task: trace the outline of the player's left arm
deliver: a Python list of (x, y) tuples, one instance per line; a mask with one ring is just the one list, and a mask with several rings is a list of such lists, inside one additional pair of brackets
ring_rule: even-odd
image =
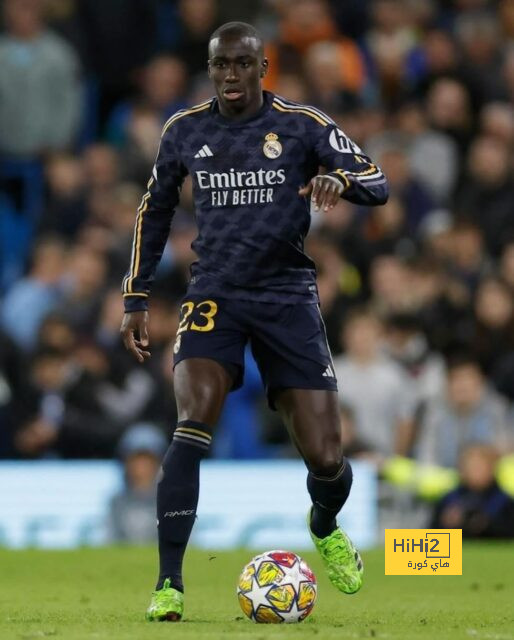
[(311, 199), (317, 209), (323, 209), (327, 210), (335, 205), (341, 196), (353, 203), (371, 206), (384, 204), (388, 198), (388, 187), (386, 178), (379, 167), (349, 138), (333, 123), (324, 127), (320, 135), (316, 135), (315, 148), (319, 164), (327, 169), (328, 173), (316, 176), (304, 187), (298, 193), (304, 196), (311, 195)]

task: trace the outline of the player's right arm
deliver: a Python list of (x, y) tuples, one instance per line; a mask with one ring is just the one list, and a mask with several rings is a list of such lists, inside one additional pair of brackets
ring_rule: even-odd
[(141, 362), (149, 357), (147, 328), (148, 316), (148, 298), (155, 271), (160, 260), (168, 237), (171, 223), (175, 208), (179, 201), (180, 188), (187, 172), (181, 161), (175, 140), (176, 132), (175, 127), (165, 126), (163, 132), (156, 160), (148, 186), (148, 190), (144, 195), (136, 217), (130, 265), (122, 284), (125, 313), (120, 330), (125, 347)]

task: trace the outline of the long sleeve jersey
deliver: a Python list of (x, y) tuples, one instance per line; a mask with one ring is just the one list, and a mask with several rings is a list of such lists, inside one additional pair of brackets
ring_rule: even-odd
[(310, 200), (298, 195), (298, 189), (316, 176), (321, 165), (345, 188), (341, 196), (355, 204), (376, 205), (385, 203), (388, 196), (387, 181), (380, 169), (337, 126), (330, 118), (317, 109), (295, 103), (265, 91), (262, 107), (255, 115), (243, 121), (233, 121), (221, 116), (216, 98), (176, 113), (165, 124), (155, 165), (136, 218), (130, 267), (123, 281), (123, 293), (126, 312), (146, 309), (151, 283), (168, 237), (173, 214), (178, 202), (183, 179), (188, 174), (192, 177), (198, 234), (192, 245), (199, 259), (191, 267), (190, 294), (267, 302), (318, 303), (315, 265), (302, 249), (310, 224)]

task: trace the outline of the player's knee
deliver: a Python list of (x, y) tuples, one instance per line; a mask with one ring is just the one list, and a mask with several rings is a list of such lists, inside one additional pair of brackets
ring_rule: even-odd
[(338, 439), (327, 439), (318, 447), (313, 447), (305, 457), (308, 469), (316, 475), (324, 477), (330, 477), (336, 474), (339, 470), (342, 464), (343, 456), (342, 445)]

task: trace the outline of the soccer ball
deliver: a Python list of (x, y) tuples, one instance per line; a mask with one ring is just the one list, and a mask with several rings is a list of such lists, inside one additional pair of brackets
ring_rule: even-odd
[(266, 623), (299, 622), (305, 619), (313, 609), (317, 594), (317, 585), (315, 575), (302, 558), (291, 552), (279, 550), (271, 550), (256, 556), (245, 566), (239, 578), (237, 589), (237, 594), (242, 611), (252, 620), (258, 623)]

